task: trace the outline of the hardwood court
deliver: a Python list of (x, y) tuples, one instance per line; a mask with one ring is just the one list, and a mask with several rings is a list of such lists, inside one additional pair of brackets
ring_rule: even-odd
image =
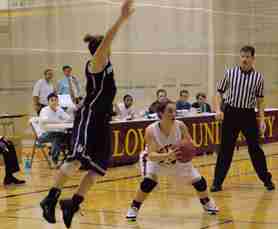
[[(74, 220), (72, 228), (95, 229), (108, 229), (112, 228), (127, 229), (203, 229), (207, 228), (236, 229), (261, 229), (278, 228), (277, 212), (278, 208), (278, 191), (267, 192), (254, 174), (247, 156), (245, 148), (237, 153), (231, 170), (224, 187), (224, 191), (212, 195), (222, 211), (214, 217), (203, 213), (199, 201), (196, 197), (192, 187), (183, 185), (181, 181), (170, 181), (169, 177), (161, 177), (159, 187), (150, 197), (143, 206), (138, 222), (129, 223), (125, 219), (125, 214), (130, 202), (135, 194), (140, 179), (137, 165), (128, 166), (111, 169), (106, 177), (102, 180), (97, 181), (97, 185), (91, 190), (82, 208), (82, 215), (78, 214)], [(64, 228), (59, 209), (57, 208), (58, 223), (54, 225), (47, 224), (42, 218), (39, 202), (46, 193), (52, 182), (55, 171), (48, 169), (46, 162), (36, 160), (30, 175), (25, 175), (27, 182), (25, 186), (4, 188), (0, 185), (0, 229), (12, 229)], [(268, 154), (267, 160), (274, 176), (274, 181), (278, 186), (278, 143), (264, 146)], [(195, 160), (195, 164), (199, 166), (201, 173), (211, 180), (214, 166), (215, 156), (205, 156)], [(63, 196), (70, 196), (79, 180), (81, 174), (78, 174), (68, 183), (63, 192)]]

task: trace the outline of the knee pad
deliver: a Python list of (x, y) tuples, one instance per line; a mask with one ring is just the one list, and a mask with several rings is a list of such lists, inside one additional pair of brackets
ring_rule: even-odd
[(156, 187), (157, 183), (157, 182), (151, 179), (146, 177), (141, 183), (141, 186), (140, 187), (142, 192), (147, 193), (149, 193)]
[(198, 181), (192, 184), (197, 191), (199, 192), (203, 192), (207, 190), (207, 183), (204, 177), (200, 177), (202, 178)]

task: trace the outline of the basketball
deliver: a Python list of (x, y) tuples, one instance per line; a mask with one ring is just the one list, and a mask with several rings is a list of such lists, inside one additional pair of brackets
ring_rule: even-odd
[(184, 139), (182, 140), (173, 146), (176, 151), (176, 157), (179, 162), (181, 162), (185, 163), (191, 161), (193, 161), (192, 160), (196, 154), (196, 149), (193, 144), (191, 139)]

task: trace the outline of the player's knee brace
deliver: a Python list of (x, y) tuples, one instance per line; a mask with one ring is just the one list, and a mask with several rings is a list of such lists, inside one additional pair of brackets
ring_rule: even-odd
[(146, 177), (141, 183), (141, 186), (140, 187), (142, 192), (147, 193), (149, 193), (156, 187), (157, 183), (157, 182), (151, 179)]
[(202, 178), (198, 181), (192, 184), (197, 191), (199, 192), (203, 192), (207, 190), (207, 183), (204, 177), (200, 177)]

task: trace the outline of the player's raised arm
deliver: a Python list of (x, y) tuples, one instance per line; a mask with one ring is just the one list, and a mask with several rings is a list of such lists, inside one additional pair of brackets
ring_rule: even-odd
[(93, 72), (98, 72), (102, 71), (106, 63), (107, 59), (107, 58), (110, 54), (110, 51), (112, 42), (120, 28), (123, 24), (126, 20), (127, 21), (134, 11), (133, 4), (133, 0), (125, 0), (121, 8), (121, 13), (117, 20), (116, 21), (107, 32), (102, 40), (93, 57), (92, 62), (91, 62), (93, 67), (92, 68)]

